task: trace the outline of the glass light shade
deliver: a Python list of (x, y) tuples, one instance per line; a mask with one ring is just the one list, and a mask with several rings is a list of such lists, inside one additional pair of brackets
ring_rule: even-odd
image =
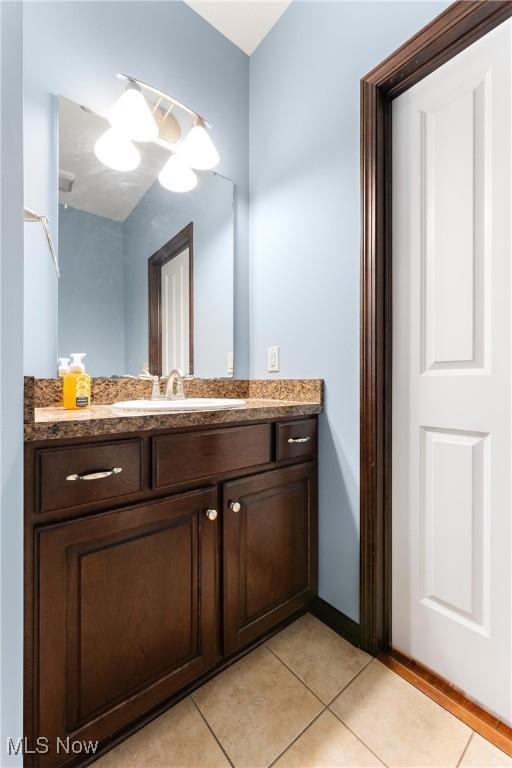
[(99, 138), (95, 145), (94, 150), (96, 157), (105, 165), (113, 170), (122, 171), (130, 171), (136, 169), (140, 163), (141, 159), (139, 151), (131, 141), (124, 134), (120, 133), (111, 127)]
[(220, 159), (219, 154), (214, 144), (209, 135), (204, 123), (201, 119), (197, 119), (194, 125), (185, 138), (179, 150), (181, 158), (192, 168), (200, 170), (208, 170), (214, 168), (218, 163)]
[(111, 125), (134, 141), (147, 142), (155, 140), (158, 136), (158, 126), (145, 98), (139, 88), (134, 84), (129, 84), (125, 91), (110, 109), (108, 116)]
[(163, 167), (159, 175), (159, 180), (162, 186), (170, 191), (183, 193), (192, 190), (197, 184), (197, 177), (193, 170), (186, 164), (180, 156), (176, 155), (172, 155)]

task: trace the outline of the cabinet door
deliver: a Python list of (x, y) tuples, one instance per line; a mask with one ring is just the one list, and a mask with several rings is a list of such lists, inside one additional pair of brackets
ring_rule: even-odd
[(224, 652), (229, 653), (243, 646), (307, 603), (316, 589), (317, 553), (316, 485), (316, 465), (311, 462), (224, 484), (223, 534), (224, 538)]
[(211, 488), (39, 529), (36, 541), (38, 564), (38, 678), (35, 693), (37, 734), (49, 737), (50, 752), (39, 758), (40, 766), (64, 765), (72, 757), (56, 753), (54, 747), (57, 737), (79, 740), (101, 740), (143, 714), (214, 665), (217, 655), (216, 606), (216, 582), (217, 522), (206, 515), (206, 510), (216, 506), (216, 492)]

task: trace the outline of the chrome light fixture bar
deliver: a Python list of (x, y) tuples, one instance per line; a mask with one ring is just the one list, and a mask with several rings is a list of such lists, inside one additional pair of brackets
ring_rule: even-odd
[(201, 120), (206, 127), (210, 129), (212, 126), (207, 120), (198, 113), (178, 100), (166, 93), (148, 84), (143, 81), (125, 74), (118, 73), (117, 78), (125, 81), (134, 83), (142, 89), (146, 90), (161, 99), (183, 110), (194, 118)]

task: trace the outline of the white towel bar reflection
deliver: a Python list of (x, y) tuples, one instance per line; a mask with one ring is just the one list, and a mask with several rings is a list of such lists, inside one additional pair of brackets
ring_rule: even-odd
[(45, 233), (51, 257), (56, 270), (57, 278), (60, 278), (60, 272), (57, 257), (54, 249), (48, 224), (48, 219), (46, 216), (38, 214), (29, 209), (25, 208), (24, 211), (24, 221), (30, 223), (41, 222)]

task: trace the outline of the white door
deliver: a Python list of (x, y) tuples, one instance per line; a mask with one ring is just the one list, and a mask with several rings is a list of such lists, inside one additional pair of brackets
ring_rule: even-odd
[(166, 375), (175, 368), (179, 369), (185, 374), (189, 373), (189, 341), (190, 337), (189, 316), (189, 249), (187, 248), (162, 266), (161, 275), (162, 373)]
[(512, 24), (508, 20), (396, 99), (393, 106), (393, 546), (392, 645), (435, 671), (500, 718), (511, 722), (511, 467), (511, 129), (511, 50)]

